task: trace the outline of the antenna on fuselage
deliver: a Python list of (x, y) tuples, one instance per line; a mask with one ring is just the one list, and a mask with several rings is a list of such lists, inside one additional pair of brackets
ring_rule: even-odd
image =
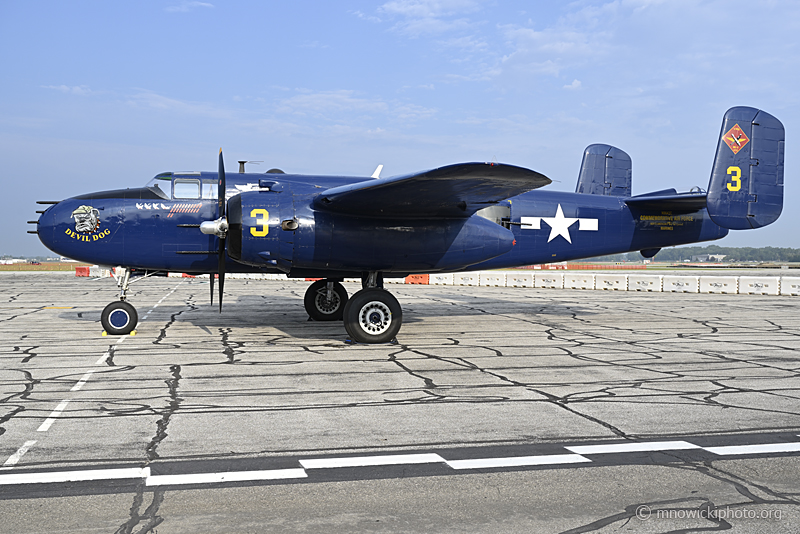
[(256, 161), (240, 160), (238, 161), (239, 165), (239, 173), (241, 174), (245, 173), (245, 164), (248, 163), (255, 164), (259, 164), (264, 161)]

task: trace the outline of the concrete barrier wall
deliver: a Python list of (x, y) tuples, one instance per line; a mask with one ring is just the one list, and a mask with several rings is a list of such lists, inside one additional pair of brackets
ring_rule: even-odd
[(479, 286), (479, 272), (462, 272), (460, 273), (454, 273), (454, 285), (471, 286)]
[(738, 278), (733, 276), (701, 276), (699, 282), (699, 293), (713, 293), (734, 294), (738, 292)]
[(659, 292), (663, 291), (663, 283), (664, 275), (659, 275), (630, 274), (632, 275), (628, 275), (628, 291), (636, 291)]
[(780, 294), (780, 277), (757, 277), (741, 276), (738, 283), (739, 293), (742, 294), (755, 294), (776, 295)]
[(629, 288), (629, 276), (625, 274), (614, 274), (598, 273), (595, 277), (595, 289), (600, 290), (608, 290), (627, 291)]
[[(592, 273), (584, 271), (515, 270), (511, 271), (479, 271), (424, 275), (414, 275), (404, 278), (384, 278), (387, 284), (409, 284), (514, 287), (520, 288), (605, 290), (628, 291), (701, 293), (800, 296), (800, 276), (709, 276), (604, 273)], [(284, 274), (240, 273), (229, 273), (225, 276), (232, 279), (305, 281), (310, 279), (290, 279)], [(109, 276), (108, 269), (93, 267), (76, 267), (76, 276)], [(345, 283), (360, 284), (361, 279), (345, 278)], [(181, 273), (169, 273), (170, 278), (188, 276)], [(209, 274), (195, 276), (208, 279)]]
[(780, 286), (780, 294), (783, 295), (800, 296), (800, 277), (781, 277)]
[(564, 274), (564, 289), (595, 289), (595, 275), (590, 273), (576, 273), (568, 272)]
[(486, 272), (479, 272), (479, 284), (482, 286), (506, 287), (506, 273), (501, 271), (488, 271)]
[(441, 274), (431, 274), (428, 282), (432, 285), (454, 285), (454, 277), (453, 273)]
[(525, 273), (509, 272), (506, 276), (506, 287), (534, 287), (534, 273)]
[(545, 273), (540, 273), (538, 272), (534, 274), (534, 287), (539, 288), (553, 288), (562, 289), (564, 286), (564, 277), (563, 273), (555, 273), (551, 272)]
[(664, 275), (662, 282), (662, 287), (664, 292), (672, 292), (695, 293), (699, 292), (699, 276), (672, 276)]

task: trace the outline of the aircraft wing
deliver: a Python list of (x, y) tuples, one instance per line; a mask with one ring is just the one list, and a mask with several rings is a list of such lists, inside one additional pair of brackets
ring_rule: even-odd
[(470, 216), (478, 210), (503, 200), (549, 184), (551, 180), (538, 172), (517, 166), (493, 163), (466, 163), (447, 166), (418, 173), (381, 179), (375, 179), (329, 189), (319, 194), (314, 201), (314, 207), (321, 210), (352, 215), (376, 217), (418, 218), (436, 217), (465, 218)]

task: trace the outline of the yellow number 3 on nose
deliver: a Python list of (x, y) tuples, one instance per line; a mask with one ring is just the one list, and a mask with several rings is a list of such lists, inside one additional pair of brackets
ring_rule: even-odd
[[(268, 223), (269, 215), (267, 210), (263, 209), (253, 209), (250, 214), (250, 216), (256, 218), (255, 222), (255, 226), (250, 228), (251, 235), (257, 237), (265, 237), (268, 233)], [(260, 226), (261, 228), (257, 230), (256, 226)]]

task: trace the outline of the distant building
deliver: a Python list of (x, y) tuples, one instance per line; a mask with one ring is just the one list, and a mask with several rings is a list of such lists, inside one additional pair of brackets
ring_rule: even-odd
[(720, 262), (727, 256), (722, 254), (705, 254), (703, 255), (696, 255), (691, 257), (691, 262)]

